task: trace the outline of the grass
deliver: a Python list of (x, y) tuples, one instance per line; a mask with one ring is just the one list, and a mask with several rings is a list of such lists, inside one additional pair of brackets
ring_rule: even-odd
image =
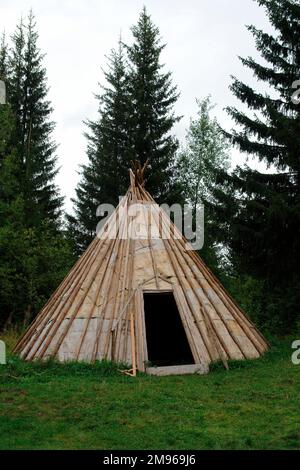
[[(272, 350), (260, 360), (230, 363), (230, 371), (225, 371), (220, 364), (213, 365), (211, 374), (204, 376), (193, 375), (189, 376), (157, 377), (143, 375), (133, 378), (120, 374), (116, 365), (106, 362), (89, 365), (80, 363), (60, 364), (52, 361), (47, 363), (26, 363), (10, 355), (6, 366), (0, 366), (0, 449), (172, 449), (300, 449), (299, 399), (300, 391), (300, 366), (293, 365), (290, 359), (292, 339), (273, 343)], [(12, 333), (7, 338), (10, 348), (16, 339)]]

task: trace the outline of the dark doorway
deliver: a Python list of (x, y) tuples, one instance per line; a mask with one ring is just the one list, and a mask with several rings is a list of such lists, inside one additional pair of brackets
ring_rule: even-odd
[(193, 364), (194, 360), (191, 351), (172, 291), (167, 293), (144, 293), (144, 305), (148, 359), (151, 365), (160, 366), (166, 366), (186, 364)]

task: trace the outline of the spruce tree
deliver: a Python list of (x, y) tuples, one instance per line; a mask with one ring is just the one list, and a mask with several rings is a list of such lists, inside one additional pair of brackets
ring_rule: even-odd
[[(129, 183), (128, 170), (131, 165), (131, 161), (137, 159), (143, 164), (148, 158), (150, 163), (148, 173), (147, 187), (160, 202), (180, 202), (181, 187), (176, 181), (178, 173), (175, 163), (175, 153), (178, 147), (178, 142), (171, 134), (171, 129), (178, 118), (174, 116), (172, 110), (178, 96), (176, 89), (171, 83), (171, 74), (161, 72), (160, 55), (164, 46), (160, 44), (159, 31), (153, 24), (145, 9), (143, 9), (137, 25), (132, 28), (134, 42), (131, 46), (119, 44), (119, 50), (111, 52), (105, 77), (107, 84), (97, 98), (99, 102), (99, 113), (97, 121), (87, 121), (88, 131), (86, 135), (88, 142), (87, 154), (89, 163), (82, 166), (81, 179), (77, 188), (74, 203), (74, 216), (68, 216), (70, 235), (74, 238), (77, 252), (84, 250), (94, 236), (97, 224), (96, 211), (98, 206), (103, 203), (117, 204), (118, 198), (126, 192)], [(127, 53), (125, 57), (124, 46)]]
[(14, 144), (14, 115), (8, 104), (0, 104), (0, 329), (3, 324), (12, 320), (14, 308), (12, 304), (15, 297), (16, 273), (14, 263), (16, 254), (15, 245), (11, 251), (12, 246), (11, 241), (15, 234), (19, 234), (23, 227), (23, 202), (20, 190), (18, 175), (18, 161)]
[(128, 141), (128, 84), (126, 70), (126, 63), (122, 44), (119, 40), (119, 49), (112, 51), (108, 58), (108, 69), (104, 73), (106, 85), (101, 87), (101, 93), (95, 96), (99, 104), (98, 120), (94, 121), (89, 120), (86, 122), (88, 129), (85, 135), (87, 139), (87, 149), (88, 163), (82, 166), (81, 179), (76, 190), (76, 197), (74, 201), (74, 215), (68, 216), (70, 234), (75, 239), (76, 251), (79, 253), (84, 250), (94, 237), (96, 232), (97, 220), (96, 212), (99, 205), (103, 203), (117, 205), (119, 197), (127, 191), (129, 178), (128, 172), (131, 156)]
[[(11, 217), (12, 209), (15, 200), (22, 198), (21, 193), (21, 181), (20, 177), (21, 165), (17, 153), (17, 148), (15, 138), (16, 122), (15, 115), (9, 103), (0, 104), (0, 226), (4, 225), (8, 222), (13, 224), (18, 221), (18, 218)], [(0, 48), (0, 79), (8, 84), (8, 46), (5, 37), (3, 33)]]
[(249, 274), (264, 282), (265, 304), (261, 307), (265, 323), (273, 328), (287, 329), (294, 326), (299, 313), (300, 295), (300, 273), (299, 269), (300, 257), (300, 125), (299, 104), (293, 99), (295, 82), (299, 80), (300, 60), (300, 6), (298, 1), (290, 0), (256, 0), (265, 10), (276, 33), (271, 35), (252, 26), (248, 28), (254, 37), (257, 48), (264, 60), (264, 64), (257, 63), (253, 58), (241, 59), (243, 64), (255, 74), (256, 78), (266, 84), (267, 93), (259, 92), (235, 78), (231, 86), (232, 93), (253, 112), (248, 114), (233, 107), (228, 108), (228, 112), (239, 126), (238, 130), (226, 134), (229, 138), (250, 156), (257, 157), (269, 167), (268, 173), (252, 169), (247, 166), (238, 169), (230, 176), (223, 178), (223, 182), (232, 189), (232, 195), (218, 191), (219, 204), (217, 208), (220, 224), (220, 235), (223, 227), (223, 239), (231, 249), (233, 263), (237, 272)]
[(37, 35), (35, 31), (33, 15), (30, 14), (27, 28), (20, 22), (12, 39), (13, 47), (9, 50), (3, 40), (0, 52), (0, 65), (7, 87), (7, 104), (0, 105), (0, 327), (19, 322), (27, 324), (47, 300), (67, 272), (74, 260), (68, 243), (57, 219), (60, 213), (61, 199), (53, 182), (55, 174), (55, 158), (53, 154), (55, 147), (51, 140), (51, 133), (53, 126), (49, 119), (51, 109), (46, 97), (47, 92), (45, 72), (41, 65), (42, 57), (37, 47)]
[(9, 101), (16, 118), (16, 131), (15, 140), (17, 144), (19, 157), (22, 164), (22, 176), (26, 218), (28, 226), (40, 224), (44, 220), (57, 227), (62, 205), (62, 199), (54, 182), (55, 177), (57, 173), (55, 152), (56, 146), (52, 139), (54, 124), (50, 119), (52, 109), (47, 97), (48, 90), (47, 86), (46, 71), (42, 64), (43, 56), (38, 47), (38, 34), (36, 30), (34, 15), (30, 12), (26, 27), (22, 20), (12, 38), (13, 45), (9, 62), (8, 89)]
[(129, 74), (130, 116), (130, 144), (133, 158), (139, 160), (142, 165), (149, 159), (150, 167), (147, 173), (147, 188), (158, 202), (177, 202), (178, 195), (175, 191), (175, 154), (178, 148), (178, 141), (171, 133), (172, 127), (181, 118), (174, 116), (173, 107), (178, 97), (177, 88), (173, 86), (170, 72), (163, 72), (163, 66), (160, 61), (161, 53), (165, 46), (161, 41), (158, 28), (154, 25), (144, 6), (137, 24), (132, 29), (134, 40), (132, 45), (126, 46), (130, 65)]
[(8, 47), (7, 45), (5, 33), (3, 33), (1, 38), (0, 49), (0, 80), (6, 81), (8, 70)]

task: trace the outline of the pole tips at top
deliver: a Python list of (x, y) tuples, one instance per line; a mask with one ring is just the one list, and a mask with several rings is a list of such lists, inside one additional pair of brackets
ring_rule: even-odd
[(130, 172), (131, 184), (133, 184), (133, 180), (132, 176), (134, 176), (134, 184), (137, 185), (144, 187), (145, 183), (144, 176), (144, 174), (149, 162), (148, 158), (142, 167), (141, 163), (137, 160), (131, 160), (132, 168)]

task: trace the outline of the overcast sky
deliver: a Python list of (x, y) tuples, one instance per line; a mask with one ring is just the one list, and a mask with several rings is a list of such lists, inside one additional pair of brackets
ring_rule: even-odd
[[(57, 181), (62, 193), (66, 198), (66, 209), (71, 210), (70, 197), (74, 197), (74, 190), (78, 180), (78, 165), (86, 162), (83, 120), (95, 118), (97, 114), (97, 103), (93, 95), (98, 89), (97, 82), (104, 82), (101, 67), (105, 67), (107, 54), (117, 43), (120, 32), (125, 43), (132, 40), (130, 28), (135, 23), (144, 4), (159, 28), (163, 40), (167, 45), (161, 57), (166, 71), (172, 71), (174, 84), (178, 86), (180, 96), (175, 109), (183, 118), (173, 131), (182, 141), (191, 116), (195, 116), (197, 109), (195, 99), (211, 94), (213, 102), (217, 104), (214, 112), (222, 126), (229, 128), (233, 125), (224, 111), (224, 106), (239, 104), (228, 89), (231, 74), (250, 84), (255, 83), (251, 74), (238, 60), (238, 55), (259, 58), (252, 36), (245, 28), (245, 24), (253, 24), (269, 32), (270, 26), (263, 10), (252, 0), (0, 0), (0, 30), (5, 30), (8, 36), (12, 33), (21, 15), (26, 16), (31, 6), (35, 14), (40, 37), (39, 46), (46, 55), (44, 62), (47, 69), (48, 81), (50, 88), (49, 97), (54, 108), (53, 119), (56, 123), (54, 138), (59, 145), (57, 153), (60, 170)], [(234, 164), (243, 162), (244, 158), (237, 150), (233, 150), (232, 156)]]

